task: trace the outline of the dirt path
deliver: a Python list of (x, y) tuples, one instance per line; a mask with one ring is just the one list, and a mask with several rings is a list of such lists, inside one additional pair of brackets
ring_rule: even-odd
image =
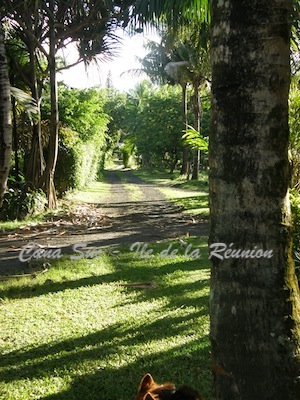
[[(118, 171), (107, 171), (107, 181), (110, 186), (110, 194), (101, 199), (96, 203), (84, 205), (64, 216), (59, 216), (45, 223), (23, 227), (12, 233), (0, 235), (0, 275), (13, 274), (30, 271), (32, 267), (33, 251), (54, 251), (58, 249), (64, 254), (74, 253), (74, 245), (82, 246), (85, 252), (89, 249), (95, 249), (139, 242), (150, 242), (179, 237), (186, 234), (202, 236), (208, 234), (208, 224), (204, 221), (196, 221), (186, 214), (182, 214), (178, 208), (163, 196), (157, 185), (146, 183), (134, 175), (129, 171), (122, 170)], [(23, 263), (19, 260), (22, 253)]]

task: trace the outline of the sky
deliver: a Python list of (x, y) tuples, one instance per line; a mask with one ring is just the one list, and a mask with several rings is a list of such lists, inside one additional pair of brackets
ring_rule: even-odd
[[(58, 81), (64, 81), (68, 86), (76, 88), (87, 88), (95, 86), (99, 86), (106, 87), (107, 77), (110, 71), (113, 87), (121, 91), (128, 91), (133, 88), (134, 88), (137, 83), (147, 77), (135, 77), (127, 73), (121, 76), (122, 73), (132, 69), (139, 69), (141, 65), (137, 62), (136, 57), (143, 57), (148, 52), (143, 48), (143, 44), (148, 40), (159, 40), (157, 35), (155, 33), (143, 34), (137, 34), (131, 37), (120, 33), (122, 36), (122, 44), (120, 44), (119, 55), (112, 61), (108, 62), (100, 61), (97, 66), (94, 64), (86, 68), (83, 63), (59, 73), (58, 77)], [(74, 45), (70, 45), (64, 50), (63, 54), (69, 64), (76, 60), (76, 51)]]

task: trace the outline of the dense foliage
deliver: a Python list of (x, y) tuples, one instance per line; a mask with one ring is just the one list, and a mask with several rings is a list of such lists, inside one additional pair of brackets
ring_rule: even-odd
[(180, 91), (175, 87), (163, 86), (155, 89), (149, 89), (139, 101), (132, 95), (128, 97), (127, 120), (127, 131), (129, 139), (136, 146), (136, 154), (140, 163), (144, 166), (149, 167), (157, 167), (174, 169), (179, 159), (182, 148), (181, 134), (182, 135)]
[[(291, 86), (290, 95), (289, 114), (290, 136), (290, 143), (289, 150), (291, 170), (291, 203), (294, 226), (294, 249), (295, 253), (300, 253), (300, 123), (299, 119), (300, 103), (300, 94), (298, 85), (299, 79), (299, 74), (293, 77)], [(300, 260), (296, 255), (296, 261), (300, 264)]]
[[(108, 127), (108, 134), (109, 140), (115, 142), (119, 139), (119, 153), (123, 160), (125, 166), (128, 166), (130, 160), (134, 160), (138, 165), (149, 168), (156, 168), (167, 169), (172, 172), (181, 166), (184, 146), (189, 146), (183, 139), (181, 92), (180, 86), (161, 85), (163, 86), (153, 86), (147, 81), (143, 81), (142, 83), (128, 93), (126, 97), (117, 93), (111, 94), (109, 102), (116, 105), (114, 110), (108, 111), (111, 117)], [(201, 131), (201, 135), (207, 137), (209, 125), (209, 114), (210, 102), (206, 92), (203, 98), (203, 110)], [(193, 117), (191, 111), (188, 116), (192, 122)]]
[(106, 94), (99, 89), (88, 89), (82, 90), (76, 89), (72, 89), (62, 86), (59, 91), (60, 119), (61, 126), (59, 138), (59, 155), (55, 178), (57, 190), (62, 193), (72, 188), (79, 188), (83, 187), (90, 181), (96, 179), (99, 169), (103, 168), (106, 148), (106, 132), (109, 119), (104, 110)]
[(34, 216), (39, 214), (43, 212), (47, 202), (45, 195), (42, 190), (33, 188), (27, 183), (23, 180), (18, 182), (12, 177), (10, 177), (8, 182), (9, 188), (5, 194), (2, 206), (0, 210), (0, 220), (7, 221), (14, 220), (16, 219), (21, 220), (29, 215)]
[[(109, 141), (106, 134), (109, 118), (104, 109), (108, 98), (105, 90), (95, 88), (82, 90), (69, 88), (63, 84), (59, 86), (59, 107), (60, 117), (59, 140), (59, 149), (55, 180), (56, 189), (59, 195), (63, 195), (67, 190), (84, 187), (89, 182), (96, 179), (104, 165), (106, 150), (109, 144), (114, 147), (113, 138)], [(36, 189), (32, 183), (25, 180), (27, 161), (30, 156), (30, 149), (28, 145), (32, 139), (32, 132), (30, 122), (25, 117), (21, 109), (16, 115), (16, 134), (18, 139), (15, 145), (15, 152), (14, 163), (7, 193), (6, 193), (1, 215), (1, 219), (9, 219), (22, 218), (37, 211), (42, 212), (46, 204), (45, 197), (40, 189)], [(41, 126), (44, 151), (47, 155), (47, 150), (50, 113), (50, 96), (46, 93), (41, 104)], [(18, 174), (14, 177), (16, 163), (18, 163)]]

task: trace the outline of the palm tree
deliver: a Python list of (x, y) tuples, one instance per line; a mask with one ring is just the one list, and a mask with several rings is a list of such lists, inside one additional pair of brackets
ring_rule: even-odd
[[(149, 41), (146, 46), (149, 50), (148, 54), (143, 58), (138, 59), (142, 67), (141, 69), (127, 71), (136, 75), (145, 74), (149, 77), (152, 82), (161, 84), (164, 83), (178, 84), (181, 86), (182, 96), (182, 130), (186, 132), (188, 125), (188, 106), (187, 91), (188, 83), (191, 82), (190, 62), (183, 58), (179, 48), (183, 47), (181, 43), (174, 48), (174, 36), (168, 30), (161, 30), (160, 33), (162, 37), (161, 42)], [(189, 149), (185, 147), (183, 151), (182, 159), (181, 174), (189, 176)]]
[[(206, 32), (205, 33), (205, 41), (203, 43), (203, 32), (201, 34), (202, 40), (194, 43), (193, 40), (195, 33), (192, 29), (196, 28), (191, 26), (187, 29), (183, 30), (179, 36), (179, 38), (175, 38), (173, 45), (173, 58), (179, 60), (178, 65), (185, 64), (185, 71), (183, 75), (186, 80), (186, 84), (190, 83), (193, 88), (193, 94), (191, 97), (191, 102), (193, 118), (193, 126), (196, 131), (200, 132), (200, 125), (202, 109), (199, 91), (200, 86), (209, 81), (210, 73), (210, 66), (208, 48), (208, 33), (206, 24), (201, 24), (205, 28), (200, 30)], [(192, 179), (198, 180), (200, 157), (200, 150), (193, 150), (192, 175)], [(182, 173), (186, 173), (187, 162), (183, 163)], [(186, 131), (187, 127), (186, 125), (183, 130)], [(187, 150), (184, 155), (188, 155)]]
[[(67, 43), (74, 42), (78, 43), (78, 51), (79, 57), (77, 63), (83, 61), (88, 62), (99, 53), (106, 54), (111, 52), (116, 38), (113, 32), (119, 22), (120, 16), (125, 17), (128, 5), (124, 3), (115, 7), (114, 2), (104, 0), (100, 1), (57, 1), (53, 0), (48, 2), (31, 0), (24, 2), (5, 0), (3, 7), (30, 51), (32, 63), (32, 95), (39, 102), (35, 95), (37, 86), (34, 82), (34, 75), (38, 62), (37, 52), (39, 52), (45, 57), (47, 64), (47, 70), (50, 75), (50, 83), (51, 101), (55, 103), (51, 107), (51, 125), (48, 149), (47, 166), (43, 166), (42, 153), (39, 160), (40, 170), (39, 184), (47, 194), (49, 208), (53, 208), (57, 205), (53, 178), (55, 170), (58, 147), (58, 113), (56, 81), (56, 76), (57, 67), (55, 63), (55, 57), (58, 50), (64, 47)], [(36, 141), (38, 149), (41, 149), (40, 141)], [(33, 168), (34, 172), (38, 168)]]
[(184, 0), (186, 1), (170, 0), (167, 1), (163, 0), (136, 0), (131, 7), (132, 16), (133, 15), (137, 26), (142, 27), (146, 25), (150, 22), (161, 23), (162, 21), (170, 27), (176, 30), (185, 26), (188, 26), (191, 22), (208, 21), (209, 17), (210, 2), (207, 0)]
[[(291, 0), (261, 0), (257, 2), (240, 2), (211, 0), (211, 16), (212, 102), (209, 163), (210, 167), (210, 181), (211, 225), (210, 231), (211, 287), (210, 303), (211, 323), (210, 331), (212, 351), (211, 358), (214, 381), (214, 396), (216, 400), (284, 399), (295, 400), (300, 398), (300, 302), (299, 287), (293, 262), (291, 236), (292, 227), (289, 208), (288, 117), (288, 96), (290, 76), (289, 49)], [(154, 2), (151, 10), (149, 1), (141, 1), (150, 11), (159, 3), (158, 16), (162, 15), (161, 7), (165, 4), (164, 13), (171, 2)], [(190, 3), (188, 9), (192, 10), (191, 2), (179, 2), (183, 7)]]
[(291, 4), (289, 0), (262, 0), (258, 2), (222, 2), (212, 1), (212, 105), (210, 143), (210, 185), (211, 225), (210, 238), (212, 270), (211, 275), (211, 336), (215, 399), (284, 399), (295, 400), (300, 398), (300, 296), (292, 255), (292, 228), (289, 203), (288, 120), (288, 96), (290, 80), (289, 47)]
[(12, 137), (11, 114), (10, 87), (10, 84), (8, 75), (6, 58), (4, 42), (4, 38), (2, 30), (2, 23), (0, 19), (0, 206), (2, 205), (4, 193), (5, 193), (7, 180), (9, 172), (11, 152), (12, 150)]
[[(186, 131), (188, 127), (188, 120), (187, 97), (187, 86), (190, 80), (190, 74), (189, 65), (188, 61), (172, 61), (167, 64), (165, 68), (167, 73), (175, 82), (181, 86), (182, 98), (182, 130)], [(185, 146), (183, 150), (182, 164), (180, 173), (183, 175), (189, 176), (189, 149)]]
[[(146, 46), (149, 51), (144, 58), (138, 59), (142, 67), (141, 69), (127, 71), (136, 75), (146, 74), (153, 83), (163, 83), (180, 84), (182, 91), (182, 130), (186, 132), (188, 125), (188, 109), (187, 88), (190, 83), (193, 87), (192, 106), (192, 112), (194, 116), (193, 127), (200, 132), (201, 106), (199, 91), (200, 85), (207, 81), (210, 75), (210, 68), (207, 43), (208, 39), (208, 33), (207, 24), (203, 23), (201, 25), (200, 35), (196, 35), (194, 26), (183, 29), (179, 32), (175, 32), (171, 29), (160, 29), (161, 42), (149, 41)], [(184, 148), (182, 160), (181, 174), (189, 176), (189, 164), (190, 152), (188, 148)], [(192, 179), (198, 179), (200, 151), (194, 149), (193, 156), (193, 166)]]

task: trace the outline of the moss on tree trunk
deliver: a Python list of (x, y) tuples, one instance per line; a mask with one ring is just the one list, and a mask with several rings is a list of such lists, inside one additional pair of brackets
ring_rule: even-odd
[[(295, 400), (300, 398), (300, 361), (299, 357), (300, 319), (299, 290), (291, 254), (291, 225), (288, 188), (289, 184), (288, 145), (288, 97), (290, 76), (289, 49), (291, 2), (282, 0), (249, 1), (211, 0), (212, 17), (211, 34), (213, 90), (210, 147), (210, 185), (211, 219), (210, 244), (223, 243), (229, 252), (211, 252), (211, 327), (212, 361), (216, 399), (240, 400)], [(254, 250), (251, 256), (242, 258), (241, 253), (229, 251), (233, 249)], [(272, 252), (272, 257), (263, 256), (259, 250)]]

